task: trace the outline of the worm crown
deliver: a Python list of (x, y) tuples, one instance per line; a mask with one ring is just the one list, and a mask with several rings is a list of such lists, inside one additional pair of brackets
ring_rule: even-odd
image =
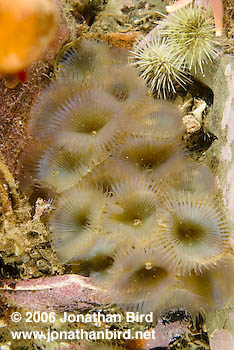
[(176, 144), (172, 142), (156, 137), (156, 135), (145, 136), (139, 135), (130, 135), (125, 138), (123, 143), (118, 146), (116, 157), (122, 160), (126, 164), (125, 166), (131, 170), (129, 171), (135, 171), (139, 174), (154, 178), (161, 178), (163, 174), (167, 172), (169, 168), (173, 166), (180, 155), (180, 151), (179, 143)]
[(90, 234), (94, 234), (98, 235), (102, 221), (102, 215), (106, 204), (107, 198), (104, 194), (94, 189), (77, 187), (64, 193), (58, 202), (57, 209), (52, 216), (50, 220), (50, 224), (54, 239), (54, 243), (60, 256), (66, 261), (75, 256), (78, 256), (86, 247), (89, 242), (88, 237), (89, 239)]
[(209, 267), (217, 262), (222, 254), (226, 250), (228, 243), (228, 237), (227, 228), (220, 210), (215, 206), (210, 197), (201, 198), (194, 196), (189, 192), (180, 192), (177, 194), (171, 194), (170, 199), (166, 200), (166, 207), (161, 214), (159, 226), (159, 233), (157, 238), (156, 245), (161, 247), (165, 254), (164, 258), (177, 268), (179, 272), (183, 273), (192, 269), (196, 271), (201, 271), (203, 266)]
[(156, 224), (157, 220), (156, 220), (159, 207), (160, 207), (159, 198), (160, 195), (158, 189), (154, 187), (145, 181), (144, 178), (132, 178), (113, 187), (113, 196), (107, 205), (106, 211), (104, 215), (104, 227), (111, 232), (116, 232), (116, 234), (120, 234), (120, 233), (134, 237), (138, 234), (145, 234), (150, 231), (152, 226)]
[(109, 271), (110, 278), (106, 283), (112, 294), (115, 301), (123, 306), (137, 311), (148, 311), (156, 309), (162, 303), (162, 299), (165, 301), (170, 291), (175, 285), (175, 279), (172, 272), (166, 262), (162, 258), (157, 249), (151, 249), (149, 241), (144, 241), (144, 247), (142, 244), (142, 240), (129, 243), (129, 245), (123, 249), (119, 250), (117, 254), (114, 257), (114, 262), (112, 267)]
[(116, 135), (124, 125), (123, 114), (123, 110), (119, 103), (110, 96), (99, 90), (93, 89), (89, 90), (86, 90), (81, 93), (74, 96), (67, 101), (59, 110), (51, 126), (52, 128), (56, 129), (56, 133), (52, 137), (52, 142), (71, 149), (78, 149), (85, 147), (90, 150), (98, 151), (104, 149), (112, 143)]

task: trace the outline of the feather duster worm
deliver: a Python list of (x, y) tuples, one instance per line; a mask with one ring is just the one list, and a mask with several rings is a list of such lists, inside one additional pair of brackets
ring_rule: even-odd
[(115, 238), (118, 238), (120, 233), (124, 235), (135, 237), (139, 234), (145, 235), (151, 232), (152, 227), (157, 223), (157, 215), (160, 204), (159, 200), (160, 198), (160, 192), (159, 187), (153, 186), (142, 177), (134, 177), (113, 185), (113, 197), (108, 202), (104, 217), (103, 226), (107, 232), (116, 233), (119, 235)]
[(90, 186), (94, 187), (99, 189), (105, 193), (110, 193), (108, 194), (113, 195), (113, 187), (115, 184), (135, 176), (136, 175), (135, 171), (130, 171), (130, 168), (126, 173), (126, 169), (122, 161), (116, 159), (112, 158), (107, 158), (93, 169), (93, 171), (89, 172), (83, 177), (82, 181)]
[(54, 134), (56, 131), (53, 126), (61, 107), (76, 95), (76, 94), (81, 92), (81, 87), (78, 83), (74, 81), (69, 81), (64, 79), (61, 81), (56, 81), (52, 83), (47, 87), (44, 90), (39, 96), (36, 101), (30, 113), (30, 122), (29, 127), (32, 137), (38, 139), (39, 141), (44, 140), (50, 140), (50, 136)]
[(160, 215), (159, 230), (155, 245), (161, 249), (164, 253), (164, 258), (172, 265), (176, 268), (177, 272), (181, 273), (190, 272), (193, 268), (195, 272), (200, 271), (205, 267), (212, 267), (220, 258), (228, 246), (228, 231), (222, 214), (218, 206), (212, 197), (204, 197), (192, 196), (190, 192), (181, 192), (177, 193), (171, 193), (169, 198), (164, 202), (165, 208)]
[(176, 169), (172, 169), (169, 173), (165, 175), (164, 180), (167, 185), (169, 185), (168, 191), (182, 191), (189, 192), (194, 195), (202, 196), (209, 195), (213, 195), (215, 192), (215, 182), (213, 176), (210, 171), (207, 167), (198, 163), (191, 159), (183, 159), (179, 165)]
[[(134, 73), (131, 81), (131, 69), (115, 64), (113, 68), (114, 77), (94, 73), (99, 55), (92, 46), (87, 55), (82, 52), (69, 51), (63, 59), (58, 81), (50, 85), (40, 97), (31, 114), (30, 128), (33, 137), (39, 145), (32, 149), (24, 164), (25, 182), (36, 179), (59, 192), (55, 210), (51, 214), (49, 220), (54, 245), (62, 262), (70, 263), (74, 271), (90, 276), (110, 291), (113, 301), (127, 309), (143, 312), (154, 311), (158, 314), (167, 308), (188, 305), (194, 300), (199, 309), (202, 303), (208, 304), (217, 279), (219, 293), (219, 280), (229, 264), (219, 269), (228, 250), (228, 233), (224, 219), (214, 199), (214, 182), (208, 170), (185, 158), (180, 142), (183, 131), (181, 117), (174, 105), (163, 101), (154, 101), (144, 96), (145, 90), (139, 85), (132, 87), (133, 81), (138, 84), (139, 80)], [(187, 79), (184, 66), (169, 49), (166, 39), (156, 40), (138, 49), (139, 55), (146, 53), (149, 65), (142, 65), (154, 91), (165, 98)], [(203, 284), (208, 291), (200, 295), (198, 291)], [(203, 276), (213, 276), (212, 283), (204, 281)], [(104, 71), (112, 72), (104, 62)], [(89, 76), (87, 84), (79, 80)], [(168, 70), (168, 61), (162, 62), (164, 58), (171, 60)], [(92, 82), (94, 76), (98, 77), (98, 82)], [(213, 297), (212, 305), (219, 299)], [(158, 54), (159, 60), (151, 61)], [(155, 44), (156, 48), (152, 49), (151, 44)], [(90, 55), (90, 61), (85, 59)], [(138, 104), (138, 100), (145, 101)]]
[(96, 235), (98, 236), (102, 221), (103, 212), (106, 205), (107, 198), (104, 194), (97, 190), (83, 187), (76, 187), (71, 190), (64, 192), (58, 202), (56, 210), (50, 219), (50, 226), (53, 233), (53, 241), (57, 251), (61, 259), (66, 262), (77, 256), (86, 250), (90, 244), (89, 235)]
[(202, 309), (208, 311), (223, 307), (224, 305), (228, 303), (233, 296), (234, 288), (234, 276), (233, 278), (234, 260), (232, 255), (226, 255), (216, 264), (214, 268), (210, 269), (205, 269), (201, 272), (196, 273), (193, 271), (179, 278), (179, 283), (181, 288), (190, 293), (190, 303), (186, 307), (191, 311)]
[(85, 275), (85, 276), (89, 276), (99, 281), (105, 279), (108, 271), (111, 267), (113, 263), (113, 257), (116, 252), (117, 248), (121, 245), (121, 241), (117, 242), (115, 238), (110, 235), (103, 235), (98, 238), (90, 235), (89, 240), (86, 251), (81, 254), (70, 262), (73, 272), (77, 273), (81, 273)]
[(153, 135), (143, 137), (143, 135), (131, 135), (126, 137), (123, 140), (122, 144), (118, 146), (118, 151), (115, 156), (120, 159), (125, 163), (126, 169), (130, 169), (131, 171), (135, 171), (139, 174), (149, 176), (155, 179), (160, 179), (164, 174), (168, 172), (170, 168), (174, 167), (177, 161), (181, 156), (181, 150), (178, 143), (176, 144), (167, 140), (164, 140)]
[(56, 131), (51, 136), (51, 143), (63, 146), (74, 151), (84, 147), (88, 150), (99, 152), (103, 152), (104, 149), (112, 144), (116, 136), (126, 124), (123, 111), (121, 105), (110, 96), (99, 90), (94, 89), (88, 90), (88, 89), (72, 97), (65, 103), (60, 105), (59, 110), (50, 126)]
[(145, 85), (143, 80), (139, 78), (136, 71), (132, 68), (126, 65), (113, 65), (115, 66), (110, 66), (99, 69), (96, 74), (92, 77), (92, 81), (96, 82), (95, 86), (96, 85), (112, 96), (118, 101), (124, 104), (125, 107), (131, 109), (136, 108), (146, 95), (146, 90)]
[(160, 100), (149, 99), (145, 101), (145, 104), (141, 111), (136, 116), (134, 122), (133, 131), (143, 135), (155, 135), (161, 139), (169, 140), (170, 141), (174, 140), (178, 142), (181, 141), (184, 130), (184, 126), (182, 121), (182, 117), (179, 112), (179, 110), (176, 105), (171, 102)]
[(73, 80), (82, 81), (95, 71), (99, 66), (108, 65), (110, 62), (110, 55), (107, 47), (104, 43), (100, 43), (90, 40), (85, 40), (81, 39), (66, 46), (60, 56), (56, 65), (57, 67), (57, 77), (60, 79), (69, 79)]
[(87, 150), (83, 148), (76, 152), (71, 152), (62, 147), (51, 147), (46, 144), (44, 145), (37, 144), (28, 146), (27, 150), (22, 154), (20, 162), (21, 166), (20, 177), (21, 187), (25, 188), (39, 182), (40, 183), (58, 192), (61, 192), (68, 189), (79, 182), (85, 175), (93, 170), (103, 159), (105, 155), (104, 153), (99, 157), (94, 153), (87, 152)]
[(152, 249), (149, 242), (141, 241), (134, 241), (124, 248), (120, 249), (114, 258), (114, 263), (112, 267), (109, 271), (110, 278), (106, 284), (106, 286), (110, 293), (113, 297), (113, 301), (120, 305), (126, 309), (131, 309), (135, 311), (145, 312), (159, 309), (165, 302), (171, 290), (175, 285), (175, 279), (173, 274), (157, 250)]

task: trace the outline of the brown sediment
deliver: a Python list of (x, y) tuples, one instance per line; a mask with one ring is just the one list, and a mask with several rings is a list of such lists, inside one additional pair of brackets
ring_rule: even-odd
[(21, 152), (24, 148), (29, 138), (28, 129), (28, 122), (30, 110), (33, 103), (38, 94), (51, 80), (53, 73), (53, 69), (54, 61), (58, 51), (65, 42), (69, 40), (71, 34), (64, 17), (62, 11), (60, 0), (57, 0), (60, 15), (59, 20), (59, 28), (56, 34), (56, 40), (53, 41), (42, 59), (31, 64), (26, 71), (27, 78), (25, 82), (17, 84), (15, 88), (8, 88), (4, 77), (0, 77), (0, 150), (6, 163), (13, 175), (17, 175), (17, 163)]
[(43, 62), (39, 62), (32, 65), (27, 73), (29, 77), (27, 82), (20, 84), (14, 89), (10, 89), (5, 86), (4, 78), (0, 78), (0, 134), (1, 152), (10, 170), (13, 174), (16, 174), (17, 163), (20, 153), (25, 146), (29, 137), (27, 129), (27, 123), (32, 103), (38, 93), (49, 81), (50, 67)]
[(98, 34), (92, 34), (91, 37), (95, 39), (100, 39), (105, 42), (106, 42), (112, 47), (121, 47), (130, 49), (133, 45), (133, 44), (139, 35), (139, 33), (135, 31), (133, 32), (124, 33), (114, 32), (100, 35)]

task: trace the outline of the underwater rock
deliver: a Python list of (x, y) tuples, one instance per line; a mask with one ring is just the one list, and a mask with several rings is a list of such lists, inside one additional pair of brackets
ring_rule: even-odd
[(205, 160), (209, 165), (217, 177), (219, 183), (219, 187), (222, 193), (225, 206), (228, 212), (227, 215), (233, 229), (234, 227), (234, 189), (233, 185), (234, 167), (233, 156), (234, 126), (234, 92), (233, 88), (234, 84), (234, 64), (232, 56), (223, 56), (217, 68), (217, 71), (209, 74), (205, 77), (206, 83), (212, 88), (214, 95), (214, 103), (211, 112), (206, 120), (207, 127), (217, 138), (207, 152), (205, 158)]
[(222, 349), (229, 350), (233, 350), (233, 338), (231, 334), (231, 333), (226, 330), (215, 330), (210, 337), (210, 344), (211, 350), (217, 350)]
[[(207, 117), (206, 122), (207, 127), (217, 138), (206, 153), (204, 161), (209, 165), (216, 177), (218, 184), (220, 195), (222, 198), (231, 232), (230, 243), (233, 250), (234, 218), (234, 189), (233, 185), (234, 169), (233, 153), (234, 129), (234, 92), (233, 88), (234, 84), (234, 64), (232, 56), (225, 55), (221, 59), (218, 65), (209, 71), (203, 79), (208, 86), (213, 89), (214, 97), (214, 103), (211, 111)], [(231, 332), (234, 336), (234, 321), (230, 319), (229, 314), (233, 309), (233, 299), (229, 306), (214, 312), (208, 312), (206, 324), (209, 336), (217, 329)], [(216, 349), (216, 345), (212, 345), (212, 349)]]
[(6, 280), (2, 283), (0, 288), (2, 297), (3, 296), (7, 299), (9, 303), (17, 305), (19, 307), (27, 307), (30, 305), (30, 309), (44, 310), (71, 311), (75, 308), (80, 309), (89, 309), (93, 306), (110, 303), (110, 297), (105, 291), (95, 287), (91, 280), (85, 277), (76, 275), (65, 275), (63, 276), (59, 276), (20, 281)]

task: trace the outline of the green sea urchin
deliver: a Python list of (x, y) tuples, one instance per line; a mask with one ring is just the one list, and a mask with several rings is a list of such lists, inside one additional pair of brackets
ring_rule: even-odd
[(178, 86), (185, 88), (186, 83), (191, 82), (186, 72), (182, 61), (178, 57), (177, 53), (174, 52), (171, 46), (166, 39), (159, 36), (154, 36), (141, 47), (137, 42), (132, 52), (133, 65), (139, 69), (140, 75), (146, 82), (151, 92), (153, 92), (159, 97), (166, 99), (168, 95), (175, 93)]
[(188, 69), (196, 72), (198, 67), (203, 73), (203, 67), (206, 63), (211, 62), (218, 58), (218, 43), (215, 34), (215, 29), (212, 18), (205, 13), (207, 12), (196, 6), (188, 6), (178, 10), (168, 15), (162, 22), (162, 28), (160, 31), (161, 34), (167, 36), (168, 44), (180, 62), (183, 62)]
[[(213, 9), (214, 18), (216, 30), (216, 35), (217, 37), (222, 35), (223, 27), (223, 14), (224, 10), (223, 9), (223, 5), (222, 0), (210, 0), (211, 5)], [(171, 13), (187, 5), (193, 1), (191, 0), (179, 0), (174, 3), (174, 4), (167, 6), (166, 7), (167, 12)]]

